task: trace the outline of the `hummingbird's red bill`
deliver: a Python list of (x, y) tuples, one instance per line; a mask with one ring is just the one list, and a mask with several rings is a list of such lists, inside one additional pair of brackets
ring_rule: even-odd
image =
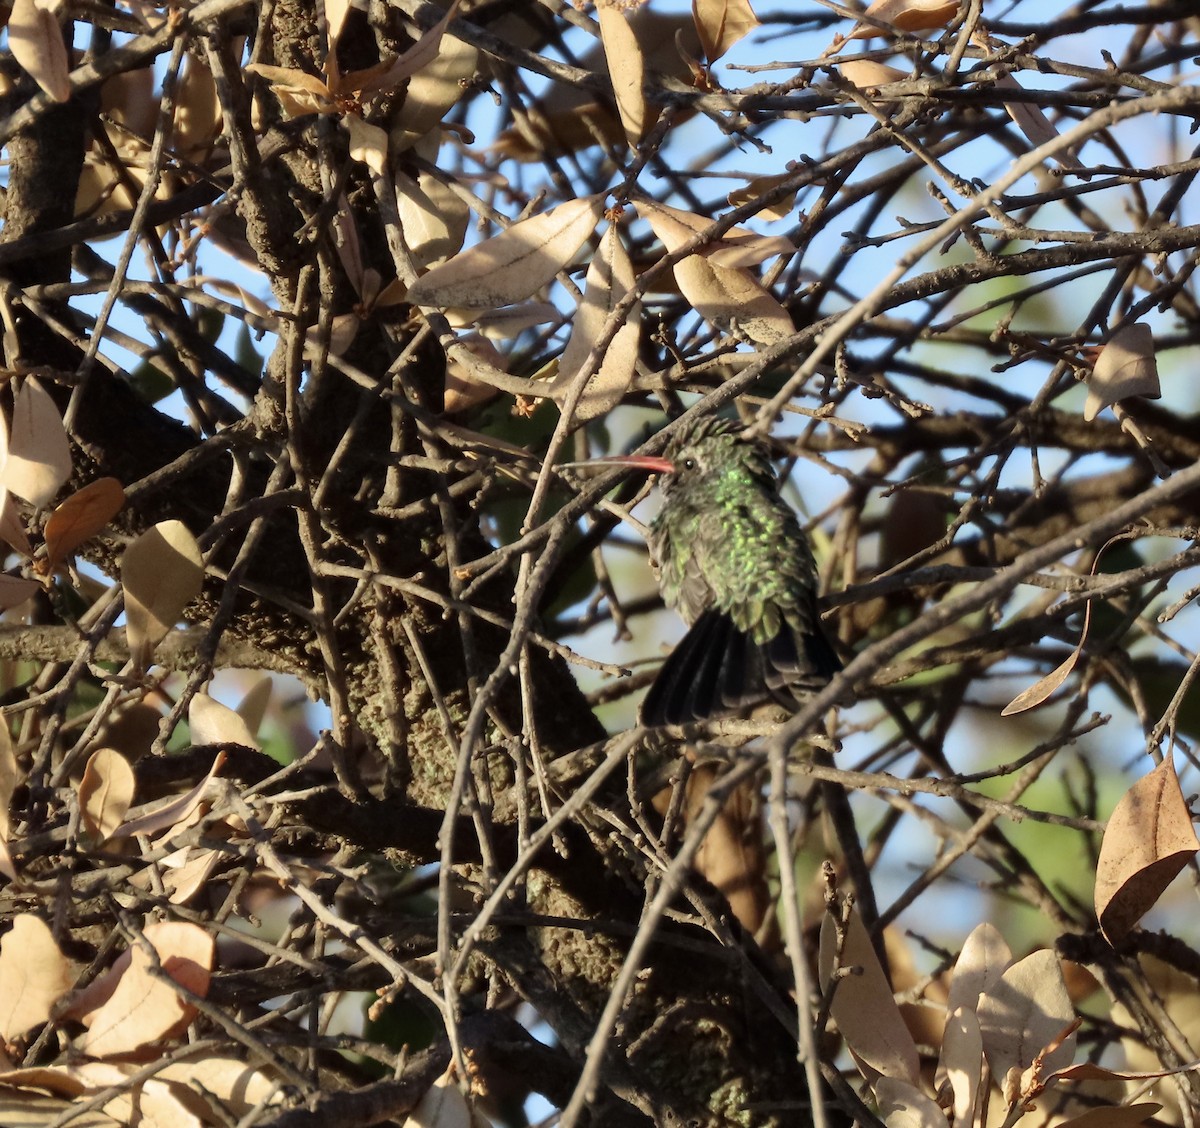
[(578, 462), (570, 462), (559, 464), (559, 468), (585, 469), (592, 468), (625, 467), (638, 469), (657, 474), (669, 474), (675, 472), (675, 465), (671, 460), (658, 456), (609, 456)]

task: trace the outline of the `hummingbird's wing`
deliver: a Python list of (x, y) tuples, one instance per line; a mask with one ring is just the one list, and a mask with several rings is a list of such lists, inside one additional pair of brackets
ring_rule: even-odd
[(699, 617), (663, 664), (641, 707), (641, 720), (645, 726), (678, 725), (742, 711), (771, 700), (792, 708), (800, 695), (823, 687), (842, 666), (818, 622), (813, 629), (798, 631), (785, 620), (776, 636), (763, 643), (756, 643), (749, 632), (738, 629), (729, 614), (713, 607)]

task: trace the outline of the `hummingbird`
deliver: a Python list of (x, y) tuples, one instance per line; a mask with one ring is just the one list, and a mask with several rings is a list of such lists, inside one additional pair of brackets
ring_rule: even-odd
[(780, 495), (780, 482), (765, 446), (743, 436), (736, 421), (706, 416), (671, 440), (661, 456), (615, 457), (603, 461), (642, 469), (661, 475), (662, 507), (650, 525), (647, 543), (664, 602), (678, 610), (690, 629), (662, 666), (643, 703), (641, 718), (645, 726), (676, 725), (746, 710), (770, 700), (794, 710), (801, 697), (824, 686), (843, 666), (821, 625), (817, 604), (817, 575), (810, 545), (793, 510)]

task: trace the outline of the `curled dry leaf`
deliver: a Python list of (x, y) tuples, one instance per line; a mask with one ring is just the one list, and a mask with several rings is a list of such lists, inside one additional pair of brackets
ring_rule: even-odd
[(110, 837), (122, 823), (134, 797), (135, 779), (133, 770), (128, 760), (112, 748), (101, 748), (94, 752), (88, 759), (78, 792), (81, 817), (85, 829), (95, 840), (102, 842)]
[(867, 90), (906, 80), (911, 77), (910, 73), (895, 67), (869, 59), (848, 58), (839, 61), (837, 69), (851, 84), (862, 90)]
[[(792, 178), (794, 174), (789, 163), (789, 171), (783, 173), (749, 179), (742, 188), (736, 189), (728, 194), (727, 200), (731, 207), (739, 207), (762, 198)], [(762, 219), (772, 221), (786, 218), (790, 213), (796, 201), (796, 192), (792, 191), (773, 203), (761, 208), (756, 214)]]
[(331, 114), (340, 112), (333, 93), (323, 80), (298, 69), (256, 62), (248, 65), (244, 68), (247, 73), (258, 75), (267, 80), (272, 91), (279, 100), (284, 114), (292, 118), (315, 114)]
[[(1062, 975), (1058, 959), (1052, 951), (1042, 949), (1009, 966), (995, 986), (981, 996), (977, 1010), (985, 1054), (994, 1078), (1005, 1083), (1006, 1096), (1011, 1100), (1010, 1076), (1019, 1077), (1045, 1049), (1062, 1036), (1063, 1032), (1076, 1018)], [(1043, 1076), (1071, 1064), (1075, 1051), (1075, 1036), (1072, 1032), (1044, 1058)]]
[(828, 990), (835, 968), (861, 968), (861, 974), (847, 974), (838, 979), (833, 997), (831, 1012), (843, 1037), (858, 1061), (867, 1067), (869, 1080), (876, 1073), (915, 1084), (919, 1077), (919, 1060), (912, 1036), (904, 1022), (874, 948), (857, 912), (852, 910), (848, 923), (845, 943), (839, 959), (836, 924), (831, 914), (826, 913), (822, 923), (819, 954), (820, 985), (823, 991)]
[(194, 745), (232, 743), (259, 749), (258, 742), (242, 717), (234, 710), (218, 702), (206, 694), (197, 692), (190, 703), (188, 713), (191, 740)]
[(124, 503), (125, 495), (121, 483), (113, 477), (104, 477), (96, 480), (83, 487), (58, 505), (47, 521), (44, 531), (48, 565), (52, 569), (58, 566), (82, 544), (101, 531), (120, 510)]
[(415, 181), (400, 172), (396, 178), (397, 206), (405, 245), (419, 268), (428, 268), (457, 254), (463, 245), (470, 217), (469, 208), (463, 199), (435, 175), (422, 172)]
[(105, 983), (105, 989), (111, 991), (99, 1007), (79, 1017), (89, 1028), (78, 1044), (78, 1049), (92, 1057), (107, 1057), (127, 1053), (181, 1031), (196, 1013), (193, 1005), (182, 1000), (175, 987), (175, 983), (199, 997), (207, 996), (215, 954), (214, 940), (203, 928), (186, 922), (163, 922), (146, 926), (142, 938), (154, 949), (154, 958), (140, 942), (121, 955), (105, 980), (116, 979), (114, 984)]
[(945, 1115), (934, 1101), (913, 1084), (899, 1079), (883, 1076), (876, 1081), (873, 1088), (878, 1105), (877, 1116), (890, 1128), (949, 1128)]
[(515, 224), (499, 234), (465, 250), (420, 278), (410, 289), (408, 299), (415, 305), (479, 309), (506, 306), (525, 300), (552, 281), (557, 273), (569, 265), (595, 228), (602, 214), (603, 196), (595, 195), (572, 200)]
[(55, 102), (65, 102), (70, 98), (69, 62), (58, 14), (63, 5), (55, 0), (14, 0), (8, 23), (9, 49), (17, 62)]
[(1101, 930), (1110, 943), (1118, 943), (1156, 902), (1166, 888), (1200, 848), (1189, 811), (1171, 757), (1167, 756), (1154, 770), (1135, 783), (1118, 802), (1104, 832), (1097, 864), (1094, 903)]
[(154, 834), (173, 827), (187, 819), (204, 799), (210, 784), (217, 776), (226, 759), (225, 753), (221, 752), (215, 758), (206, 776), (184, 795), (166, 801), (160, 805), (122, 824), (113, 837), (121, 838), (144, 834)]
[[(570, 337), (560, 361), (559, 371), (551, 391), (564, 394), (581, 371), (618, 305), (633, 289), (635, 282), (632, 264), (614, 224), (605, 231), (587, 274), (583, 299), (575, 316)], [(617, 404), (628, 390), (633, 379), (639, 346), (641, 305), (634, 302), (605, 350), (602, 360), (589, 379), (576, 407), (575, 419), (581, 423), (601, 416)]]
[(38, 917), (27, 912), (14, 916), (11, 928), (0, 941), (0, 1040), (10, 1042), (48, 1019), (53, 1007), (71, 986), (74, 976), (49, 927)]
[(709, 64), (714, 63), (728, 51), (733, 45), (760, 24), (747, 0), (693, 0), (692, 11), (696, 29)]
[(619, 112), (629, 146), (634, 149), (644, 136), (647, 113), (647, 105), (644, 93), (645, 59), (638, 41), (624, 12), (611, 0), (599, 0), (597, 10), (602, 42)]
[[(903, 32), (913, 33), (936, 30), (947, 26), (957, 13), (960, 6), (959, 0), (875, 0), (867, 8), (865, 14), (873, 19), (890, 25)], [(854, 39), (869, 39), (883, 34), (878, 28), (868, 24), (861, 24), (847, 38)]]
[(1138, 396), (1154, 399), (1160, 398), (1161, 388), (1156, 362), (1153, 334), (1150, 327), (1142, 323), (1134, 323), (1120, 327), (1101, 350), (1088, 380), (1088, 391), (1083, 414), (1085, 421), (1092, 421), (1104, 408), (1123, 400)]
[[(1021, 100), (1004, 103), (1004, 109), (1030, 143), (1036, 147), (1049, 143), (1059, 136), (1058, 132), (1039, 106), (1029, 101)], [(1072, 150), (1065, 148), (1055, 153), (1053, 158), (1062, 168), (1077, 169), (1082, 167)], [(995, 88), (1024, 90), (1013, 75), (1007, 75), (994, 82)]]
[(195, 538), (181, 521), (173, 520), (159, 523), (136, 538), (123, 553), (121, 564), (121, 579), (125, 594), (128, 644), (131, 658), (138, 669), (145, 669), (149, 664), (155, 647), (175, 625), (187, 605), (200, 594), (204, 573), (203, 560)]
[(1045, 675), (1011, 701), (1001, 712), (1001, 716), (1008, 716), (1028, 710), (1041, 704), (1053, 694), (1067, 679), (1077, 663), (1081, 653), (1081, 643), (1056, 669)]
[(1000, 713), (1003, 717), (1031, 709), (1045, 701), (1066, 681), (1081, 656), (1086, 639), (1090, 629), (1093, 601), (1089, 600), (1086, 605), (1084, 621), (1079, 640), (1073, 652), (1054, 670), (1044, 676), (1013, 699)]
[(382, 176), (387, 163), (388, 135), (385, 130), (354, 115), (346, 115), (345, 121), (350, 135), (349, 154), (352, 159), (363, 162), (377, 176)]
[(38, 507), (46, 505), (70, 476), (72, 467), (69, 443), (58, 408), (50, 396), (33, 377), (27, 377), (15, 399), (7, 459), (0, 475), (0, 483), (12, 493)]

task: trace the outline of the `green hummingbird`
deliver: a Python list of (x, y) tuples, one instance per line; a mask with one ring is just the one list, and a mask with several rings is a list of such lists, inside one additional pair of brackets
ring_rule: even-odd
[(645, 725), (680, 724), (740, 711), (771, 700), (793, 709), (801, 697), (824, 686), (843, 666), (822, 628), (817, 605), (817, 574), (809, 542), (790, 506), (781, 498), (778, 478), (765, 446), (743, 437), (735, 421), (707, 416), (671, 440), (661, 457), (618, 457), (603, 461), (645, 469), (661, 475), (662, 507), (648, 529), (651, 558), (665, 603), (677, 609), (690, 629), (664, 663), (641, 706)]

